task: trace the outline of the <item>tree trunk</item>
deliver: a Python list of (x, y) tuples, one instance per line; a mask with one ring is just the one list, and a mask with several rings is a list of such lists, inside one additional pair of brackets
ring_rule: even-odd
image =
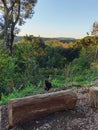
[(51, 92), (53, 93), (40, 94), (36, 95), (23, 98), (11, 100), (8, 105), (9, 124), (10, 126), (14, 126), (15, 124), (22, 123), (29, 121), (33, 119), (36, 119), (46, 115), (57, 111), (69, 109), (73, 109), (75, 107), (77, 99), (77, 95), (71, 90), (63, 90), (65, 91)]
[(13, 56), (14, 54), (13, 44), (14, 40), (14, 26), (13, 24), (11, 28), (10, 41), (10, 49), (9, 47), (10, 51), (10, 55)]
[(4, 11), (5, 9), (4, 14), (4, 41), (5, 47), (8, 47), (9, 46), (9, 42), (8, 38), (9, 40), (8, 36), (9, 38), (8, 33), (8, 10), (5, 6)]

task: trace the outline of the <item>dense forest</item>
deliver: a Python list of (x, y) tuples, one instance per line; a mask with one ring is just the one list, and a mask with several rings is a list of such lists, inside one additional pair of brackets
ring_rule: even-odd
[[(53, 88), (60, 87), (60, 88), (64, 88), (69, 85), (76, 84), (82, 86), (89, 87), (93, 82), (95, 80), (98, 78), (98, 38), (95, 36), (87, 36), (82, 39), (79, 39), (73, 42), (63, 42), (57, 39), (52, 39), (44, 40), (43, 38), (39, 37), (35, 37), (32, 35), (27, 35), (22, 38), (14, 43), (14, 56), (9, 55), (9, 50), (5, 49), (4, 45), (3, 44), (4, 40), (3, 35), (2, 33), (0, 36), (0, 93), (0, 104), (4, 104), (8, 102), (11, 99), (17, 97), (22, 97), (27, 95), (39, 93), (43, 93), (44, 89), (44, 82), (48, 74), (49, 75), (50, 75)], [(74, 87), (73, 89), (78, 89)]]

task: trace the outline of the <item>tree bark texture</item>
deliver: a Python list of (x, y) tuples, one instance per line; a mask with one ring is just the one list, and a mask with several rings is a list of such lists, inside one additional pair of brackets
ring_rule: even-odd
[(89, 102), (91, 107), (93, 107), (98, 108), (98, 87), (92, 87), (91, 89), (90, 87), (89, 94)]

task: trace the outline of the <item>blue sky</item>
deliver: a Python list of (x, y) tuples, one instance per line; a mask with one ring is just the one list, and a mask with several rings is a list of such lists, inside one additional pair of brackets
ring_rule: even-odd
[(92, 29), (93, 22), (98, 21), (98, 0), (38, 0), (38, 1), (34, 9), (35, 13), (32, 18), (33, 19), (28, 19), (25, 24), (21, 27), (21, 31), (19, 34), (19, 35), (23, 35), (30, 34), (35, 36), (50, 37), (68, 37), (81, 38), (86, 36), (86, 32), (88, 32), (90, 33)]

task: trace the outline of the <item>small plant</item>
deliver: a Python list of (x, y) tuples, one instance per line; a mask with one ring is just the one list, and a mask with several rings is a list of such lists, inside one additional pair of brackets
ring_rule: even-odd
[(63, 87), (65, 83), (65, 81), (56, 79), (53, 79), (52, 82), (52, 86), (55, 87)]

